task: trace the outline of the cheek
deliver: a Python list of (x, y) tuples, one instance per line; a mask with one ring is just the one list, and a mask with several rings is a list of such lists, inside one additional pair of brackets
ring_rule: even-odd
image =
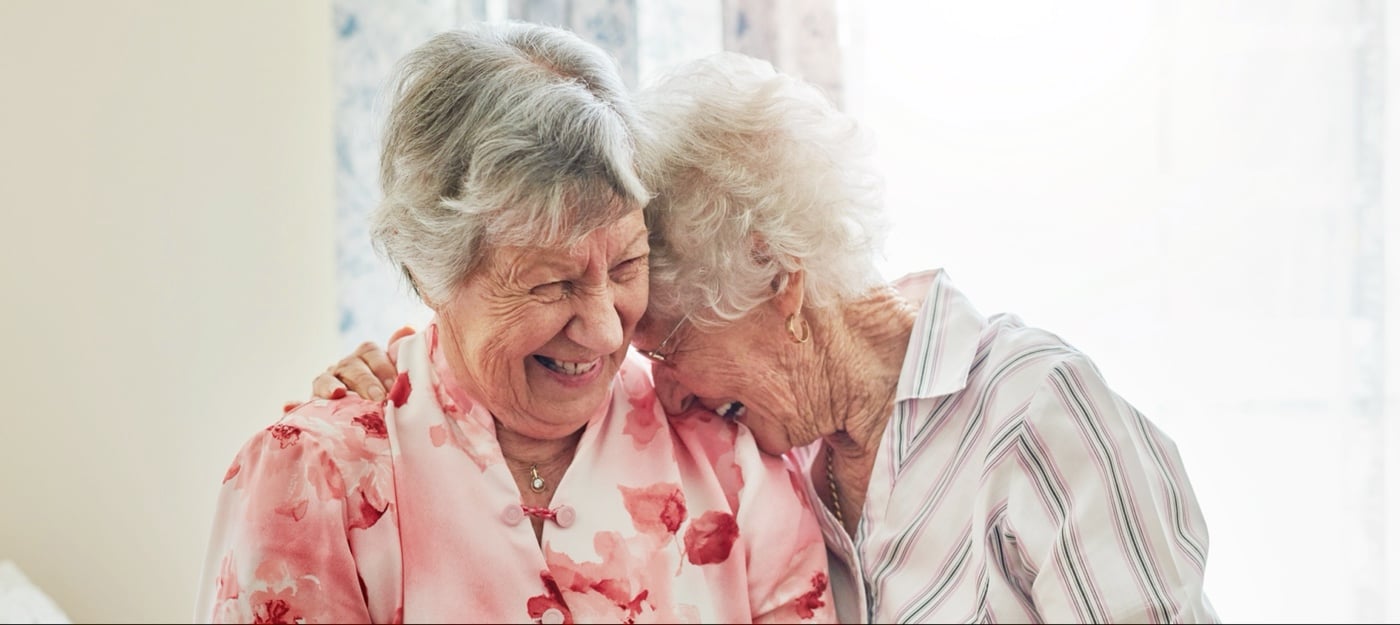
[(679, 382), (692, 392), (703, 397), (722, 398), (733, 398), (737, 389), (734, 383), (731, 368), (734, 364), (705, 357), (692, 356), (677, 366), (676, 376)]
[(547, 307), (532, 305), (508, 306), (494, 306), (486, 305), (470, 310), (456, 310), (450, 320), (460, 341), (464, 358), (468, 367), (480, 371), (499, 372), (505, 368), (513, 367), (520, 360), (537, 351), (554, 337), (563, 325)]
[(483, 361), (484, 366), (494, 368), (518, 360), (525, 355), (534, 351), (534, 347), (539, 344), (531, 335), (529, 328), (516, 323), (498, 325), (497, 331), (479, 333), (478, 359)]

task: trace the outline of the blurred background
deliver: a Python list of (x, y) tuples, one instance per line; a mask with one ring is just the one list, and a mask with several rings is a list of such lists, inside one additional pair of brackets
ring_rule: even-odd
[(363, 220), (377, 198), (376, 154), (385, 80), (396, 58), (434, 33), (474, 20), (522, 19), (568, 26), (613, 53), (631, 85), (642, 85), (678, 61), (724, 48), (750, 53), (814, 83), (873, 132), (895, 227), (884, 266), (888, 276), (943, 266), (983, 313), (1014, 312), (1088, 352), (1117, 390), (1177, 440), (1211, 529), (1207, 590), (1223, 620), (1234, 622), (1400, 622), (1400, 307), (1400, 4), (1376, 0), (1087, 0), (1037, 1), (755, 0), (250, 0), (242, 2), (5, 0), (0, 5), (0, 309), (0, 390), (7, 401), (0, 428), (0, 621), (189, 622), (219, 481), (239, 445), (308, 391), (311, 378), (363, 340), (384, 341), (401, 324), (421, 325), (428, 316), (369, 248)]

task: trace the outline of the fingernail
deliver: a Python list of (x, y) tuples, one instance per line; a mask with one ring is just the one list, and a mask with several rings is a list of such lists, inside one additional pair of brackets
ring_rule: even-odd
[(345, 388), (341, 387), (333, 390), (330, 395), (330, 399), (336, 400), (341, 399), (345, 397), (347, 393)]
[(368, 390), (369, 398), (374, 401), (381, 401), (384, 396), (383, 392), (379, 388), (375, 387)]

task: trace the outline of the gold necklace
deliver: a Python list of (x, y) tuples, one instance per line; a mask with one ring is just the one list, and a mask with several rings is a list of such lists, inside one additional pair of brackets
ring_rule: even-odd
[(547, 485), (545, 481), (538, 472), (536, 464), (531, 464), (530, 469), (531, 479), (529, 483), (530, 488), (533, 492), (538, 493), (543, 492), (546, 488)]
[(834, 514), (841, 526), (845, 527), (844, 521), (841, 509), (840, 500), (834, 476), (833, 461), (834, 454), (832, 449), (827, 447), (826, 470)]

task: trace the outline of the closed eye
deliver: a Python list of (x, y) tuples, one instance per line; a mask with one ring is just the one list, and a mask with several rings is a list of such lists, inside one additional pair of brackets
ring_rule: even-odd
[(534, 296), (547, 302), (553, 302), (561, 300), (567, 296), (572, 290), (572, 284), (567, 281), (556, 281), (533, 287), (530, 292)]
[(641, 274), (647, 268), (647, 256), (644, 255), (631, 258), (621, 262), (614, 266), (610, 272), (613, 280), (620, 282), (630, 280)]

